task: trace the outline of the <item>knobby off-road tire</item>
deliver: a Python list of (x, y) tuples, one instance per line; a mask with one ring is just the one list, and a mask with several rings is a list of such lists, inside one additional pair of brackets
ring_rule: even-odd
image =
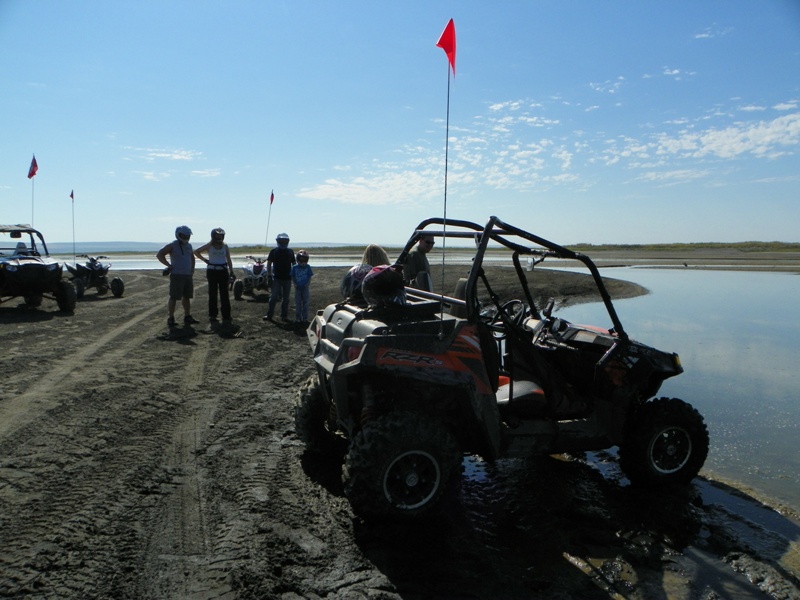
[(55, 296), (60, 311), (70, 313), (74, 312), (77, 300), (76, 290), (71, 281), (61, 279), (58, 284)]
[(110, 284), (110, 288), (112, 292), (113, 296), (117, 298), (122, 297), (125, 288), (123, 280), (118, 277), (116, 277), (111, 280)]
[(234, 300), (241, 300), (243, 295), (243, 291), (244, 285), (242, 281), (238, 279), (234, 282), (233, 289)]
[(83, 299), (86, 287), (84, 281), (78, 277), (73, 280), (75, 286), (76, 296), (77, 299)]
[(384, 517), (405, 519), (429, 513), (436, 507), (456, 473), (460, 472), (461, 456), (455, 437), (444, 424), (428, 415), (409, 413), (396, 413), (383, 416), (368, 424), (353, 438), (343, 472), (344, 491), (355, 513), (365, 519)]
[(31, 308), (35, 308), (39, 307), (42, 303), (43, 299), (43, 294), (30, 294), (25, 296), (24, 297), (24, 301), (26, 306)]
[(335, 434), (331, 427), (335, 425), (330, 423), (330, 416), (331, 408), (324, 397), (318, 375), (314, 374), (308, 378), (301, 387), (297, 397), (294, 410), (295, 430), (298, 436), (304, 443), (308, 452), (321, 455), (336, 451), (341, 457), (346, 447), (344, 440)]
[(709, 436), (702, 416), (688, 403), (676, 398), (660, 398), (644, 404), (630, 425), (625, 441), (619, 448), (620, 467), (632, 483), (648, 486), (686, 485), (696, 476), (703, 465), (708, 454)]

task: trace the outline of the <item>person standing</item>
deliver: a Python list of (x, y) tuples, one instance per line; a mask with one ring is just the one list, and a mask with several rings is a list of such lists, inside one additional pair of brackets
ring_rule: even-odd
[(162, 248), (156, 255), (157, 260), (166, 266), (166, 272), (170, 278), (168, 308), (168, 327), (172, 328), (176, 327), (174, 315), (177, 302), (180, 301), (184, 312), (184, 325), (191, 325), (199, 322), (191, 316), (191, 300), (193, 296), (193, 275), (195, 267), (195, 257), (189, 241), (193, 231), (187, 226), (183, 225), (175, 229), (176, 239)]
[(288, 321), (289, 295), (291, 291), (291, 268), (296, 262), (294, 253), (289, 246), (290, 237), (285, 233), (280, 233), (276, 238), (277, 246), (271, 250), (267, 258), (267, 271), (272, 280), (268, 312), (264, 319), (272, 320), (274, 316), (275, 305), (280, 299), (281, 303), (281, 318)]
[(295, 325), (308, 323), (310, 295), (310, 280), (313, 275), (313, 271), (309, 264), (309, 253), (305, 250), (300, 250), (296, 256), (296, 263), (291, 269), (291, 277), (295, 287)]
[(418, 279), (420, 273), (427, 273), (428, 277), (425, 279), (429, 282), (430, 266), (427, 256), (428, 252), (434, 247), (435, 241), (432, 235), (423, 234), (418, 242), (417, 247), (410, 251), (407, 256), (406, 262), (403, 266), (403, 275), (406, 285), (418, 288), (424, 287)]
[[(233, 267), (228, 245), (224, 242), (225, 232), (222, 228), (216, 228), (211, 231), (211, 241), (198, 248), (194, 253), (195, 257), (207, 264), (206, 274), (208, 282), (208, 302), (209, 318), (211, 322), (215, 322), (221, 309), (223, 323), (231, 323), (231, 306), (228, 287), (233, 275)], [(208, 259), (202, 254), (208, 253)]]

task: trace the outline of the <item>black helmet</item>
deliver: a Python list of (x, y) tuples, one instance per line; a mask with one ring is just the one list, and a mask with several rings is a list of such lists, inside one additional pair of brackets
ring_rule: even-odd
[(406, 296), (404, 282), (402, 274), (394, 267), (387, 265), (381, 265), (373, 268), (364, 278), (362, 285), (362, 291), (364, 299), (372, 306), (383, 306), (395, 304), (400, 305), (406, 304)]
[(192, 233), (191, 229), (185, 225), (177, 227), (175, 231), (175, 235), (178, 240), (184, 241), (188, 241)]
[(290, 240), (290, 239), (287, 233), (283, 232), (277, 235), (276, 240), (279, 246), (287, 246)]
[(224, 229), (220, 228), (216, 228), (211, 231), (211, 240), (214, 241), (220, 241), (224, 240), (225, 234), (225, 233)]
[(298, 251), (296, 255), (296, 261), (299, 263), (307, 263), (309, 259), (309, 254), (305, 249)]

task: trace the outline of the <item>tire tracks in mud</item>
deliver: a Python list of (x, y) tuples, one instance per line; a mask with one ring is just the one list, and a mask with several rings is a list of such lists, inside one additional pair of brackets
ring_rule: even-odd
[[(152, 326), (126, 342), (126, 346), (116, 348), (101, 356), (100, 352), (133, 327), (164, 308), (163, 296), (159, 295), (157, 300), (151, 289), (138, 292), (113, 301), (120, 302), (133, 296), (146, 295), (153, 296), (153, 301), (146, 308), (85, 346), (74, 348), (68, 348), (69, 351), (44, 373), (39, 373), (23, 393), (8, 400), (0, 406), (0, 440), (34, 420), (38, 420), (41, 414), (56, 407), (59, 401), (51, 392), (72, 373), (83, 369), (87, 362), (94, 361), (91, 366), (94, 371), (102, 372), (104, 366), (118, 362), (127, 353), (128, 347), (152, 335)], [(29, 362), (26, 366), (30, 369), (36, 369), (36, 362)], [(84, 307), (78, 306), (79, 310), (83, 308), (92, 310), (96, 307)]]
[[(151, 361), (138, 359), (135, 366), (125, 365), (125, 356), (132, 347), (141, 355), (166, 342), (157, 338), (161, 326), (146, 320), (164, 307), (163, 295), (148, 290), (128, 296), (148, 295), (145, 305), (123, 314), (125, 320), (84, 347), (68, 346), (65, 354), (49, 372), (31, 384), (27, 391), (2, 407), (4, 418), (0, 438), (0, 596), (24, 597), (39, 589), (62, 597), (85, 597), (84, 585), (107, 590), (133, 590), (140, 584), (136, 573), (143, 569), (142, 537), (173, 539), (161, 530), (152, 536), (147, 531), (151, 513), (166, 512), (169, 531), (180, 532), (179, 554), (191, 556), (201, 554), (208, 545), (204, 526), (202, 499), (196, 471), (197, 432), (207, 428), (215, 406), (206, 397), (194, 399), (205, 378), (227, 363), (222, 358), (209, 361), (210, 343), (180, 346), (180, 360), (164, 364), (162, 352)], [(157, 391), (136, 392), (136, 380), (143, 376), (142, 369), (157, 368)], [(107, 370), (113, 373), (101, 386), (92, 387), (92, 379)], [(163, 498), (171, 499), (165, 512), (160, 507)], [(108, 349), (124, 336), (124, 343)], [(3, 516), (14, 513), (14, 521)]]

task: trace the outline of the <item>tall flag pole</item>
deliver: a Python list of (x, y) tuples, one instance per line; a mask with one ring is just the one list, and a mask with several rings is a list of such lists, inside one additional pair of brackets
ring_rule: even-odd
[(76, 254), (75, 222), (74, 199), (74, 190), (71, 190), (70, 196), (71, 200), (72, 208), (72, 226), (73, 248), (73, 263), (77, 265)]
[(268, 217), (267, 228), (265, 238), (265, 253), (269, 247), (268, 243), (269, 231), (269, 226), (271, 215), (272, 205), (274, 201), (274, 188), (271, 192), (270, 197)]
[(31, 209), (32, 213), (31, 220), (31, 226), (34, 226), (34, 178), (37, 173), (38, 169), (38, 164), (34, 154), (30, 165), (27, 177), (31, 180), (32, 190), (32, 204)]
[[(456, 33), (453, 19), (451, 18), (445, 27), (436, 45), (444, 50), (448, 61), (447, 78), (447, 99), (446, 122), (445, 162), (444, 185), (443, 224), (442, 255), (442, 280), (441, 289), (444, 290), (445, 254), (446, 244), (447, 214), (447, 194), (448, 172), (449, 146), (450, 90), (450, 80), (451, 70), (454, 79), (456, 68)], [(442, 319), (439, 323), (444, 323)]]

